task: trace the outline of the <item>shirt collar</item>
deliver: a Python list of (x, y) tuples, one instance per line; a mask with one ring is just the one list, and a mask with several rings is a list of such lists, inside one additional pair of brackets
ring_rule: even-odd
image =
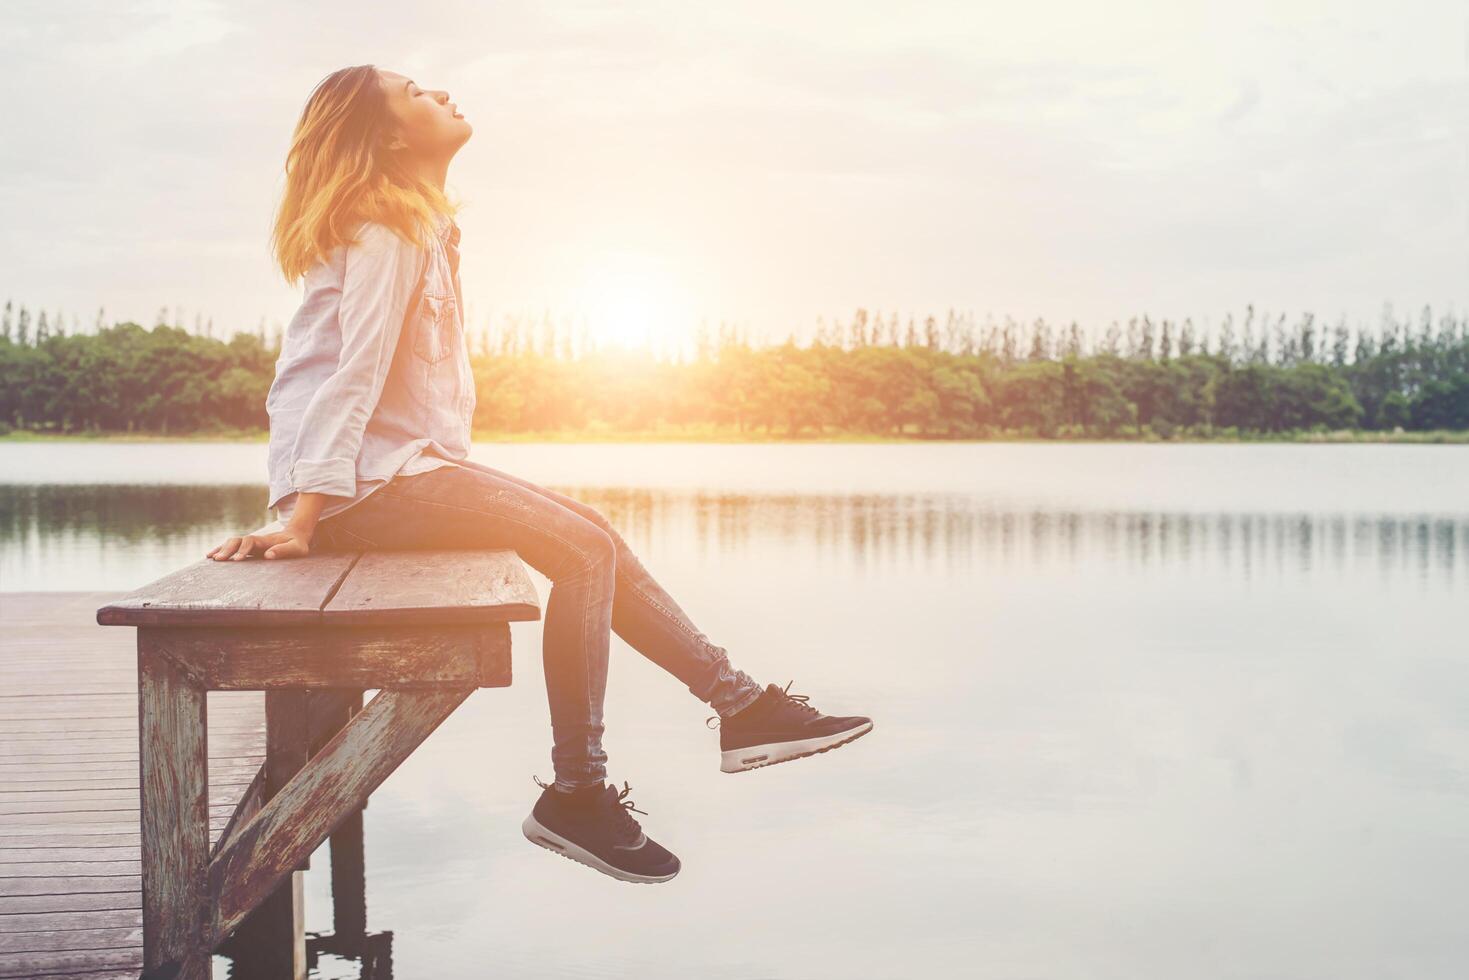
[(435, 230), (440, 240), (450, 245), (457, 247), (460, 240), (460, 230), (456, 223), (447, 214), (435, 214)]

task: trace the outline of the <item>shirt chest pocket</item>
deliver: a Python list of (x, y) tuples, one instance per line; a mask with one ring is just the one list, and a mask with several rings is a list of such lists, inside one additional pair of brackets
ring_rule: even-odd
[(455, 296), (451, 293), (424, 291), (413, 324), (413, 349), (416, 356), (429, 363), (436, 363), (453, 353), (460, 342)]

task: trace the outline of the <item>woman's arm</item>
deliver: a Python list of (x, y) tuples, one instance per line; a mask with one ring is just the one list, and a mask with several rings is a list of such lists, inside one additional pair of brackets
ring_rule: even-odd
[(263, 551), (263, 556), (268, 559), (304, 557), (308, 555), (317, 522), (328, 495), (317, 493), (300, 493), (290, 521), (280, 529), (275, 528), (280, 522), (275, 521), (256, 531), (242, 536), (230, 537), (226, 542), (207, 553), (206, 557), (218, 560), (243, 560), (257, 551)]
[(325, 505), (328, 495), (314, 492), (299, 493), (289, 521), (284, 528), (285, 532), (304, 538), (308, 543), (312, 537), (321, 512)]
[(378, 402), (399, 341), (408, 307), (427, 259), (426, 252), (380, 224), (365, 224), (359, 241), (347, 247), (339, 313), (342, 347), (337, 370), (317, 389), (304, 412), (293, 451), (289, 479), (293, 491), (353, 498), (356, 492), (356, 463), (364, 429)]
[(318, 520), (329, 496), (352, 497), (356, 495), (356, 463), (365, 427), (380, 398), (426, 258), (425, 251), (400, 238), (387, 227), (375, 223), (363, 226), (359, 241), (348, 246), (338, 317), (342, 340), (338, 366), (313, 395), (304, 412), (293, 451), (288, 481), (298, 496), (289, 522), (282, 530), (262, 530), (230, 539), (206, 555), (217, 560), (241, 560), (262, 549), (267, 559), (306, 556)]

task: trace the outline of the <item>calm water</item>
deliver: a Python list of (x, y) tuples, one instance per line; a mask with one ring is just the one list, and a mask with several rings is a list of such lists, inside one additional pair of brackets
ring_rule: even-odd
[[(871, 714), (875, 732), (836, 752), (747, 774), (723, 775), (707, 708), (615, 636), (607, 709), (610, 777), (630, 783), (646, 829), (681, 855), (685, 870), (669, 885), (629, 887), (531, 846), (518, 826), (551, 768), (537, 623), (514, 624), (516, 685), (475, 694), (377, 793), (367, 811), (370, 929), (391, 931), (396, 977), (885, 978), (1429, 978), (1462, 976), (1469, 948), (1469, 448), (1396, 446), (479, 446), (476, 458), (599, 505), (704, 631), (757, 679), (791, 685), (826, 710)], [(0, 589), (129, 589), (199, 557), (225, 536), (264, 520), (264, 445), (50, 445), (0, 445)], [(330, 930), (325, 860), (308, 873), (308, 929)], [(320, 976), (355, 976), (349, 965), (325, 961)], [(532, 571), (544, 604), (550, 585)]]

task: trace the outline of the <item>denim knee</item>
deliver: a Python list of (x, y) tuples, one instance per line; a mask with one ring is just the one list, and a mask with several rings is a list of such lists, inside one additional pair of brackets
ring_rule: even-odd
[(618, 550), (615, 542), (608, 532), (596, 525), (589, 522), (580, 526), (572, 540), (576, 553), (575, 558), (579, 563), (575, 567), (565, 568), (561, 577), (579, 572), (584, 568), (590, 571), (605, 569), (615, 570)]

